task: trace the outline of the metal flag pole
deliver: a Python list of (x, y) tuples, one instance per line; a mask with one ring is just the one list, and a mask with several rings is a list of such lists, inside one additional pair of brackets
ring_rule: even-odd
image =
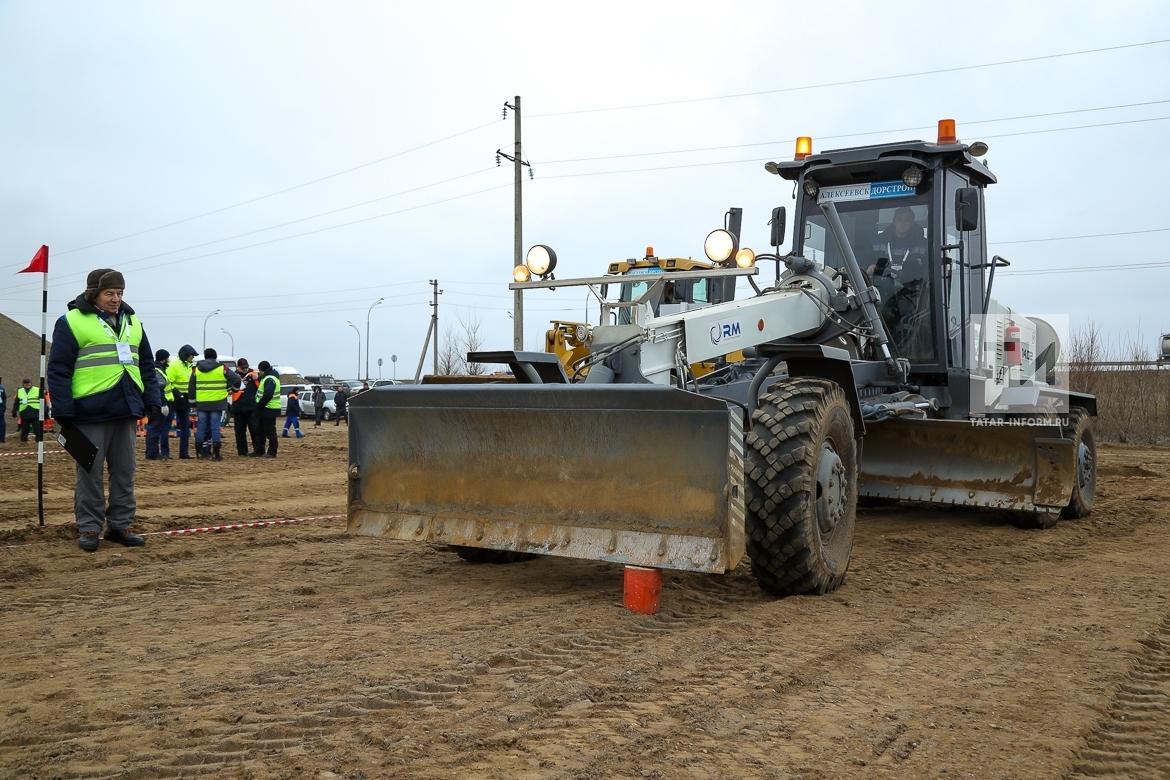
[(43, 481), (45, 413), (47, 404), (46, 399), (47, 362), (46, 354), (47, 324), (48, 273), (47, 265), (47, 246), (45, 270), (42, 274), (43, 279), (42, 292), (40, 375), (39, 393), (40, 397), (39, 411), (38, 460), (38, 512), (39, 526), (44, 526), (44, 496)]
[(39, 431), (37, 436), (38, 450), (37, 460), (38, 464), (37, 484), (39, 525), (44, 527), (43, 484), (44, 428), (46, 404), (47, 359), (46, 355), (47, 327), (48, 269), (48, 245), (43, 245), (36, 253), (29, 266), (16, 273), (42, 273), (42, 305), (39, 391), (39, 406), (38, 413)]

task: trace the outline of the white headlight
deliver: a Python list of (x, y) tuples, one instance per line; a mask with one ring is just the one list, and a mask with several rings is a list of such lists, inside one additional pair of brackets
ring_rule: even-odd
[(530, 248), (526, 257), (526, 264), (532, 273), (542, 277), (554, 270), (556, 263), (556, 256), (554, 251), (550, 248), (544, 245), (535, 245)]
[(524, 265), (514, 266), (513, 274), (515, 282), (520, 283), (528, 282), (531, 278), (531, 274), (528, 268)]
[(732, 257), (736, 250), (736, 237), (727, 230), (719, 229), (710, 233), (705, 240), (704, 247), (705, 253), (710, 260), (717, 263), (722, 263)]

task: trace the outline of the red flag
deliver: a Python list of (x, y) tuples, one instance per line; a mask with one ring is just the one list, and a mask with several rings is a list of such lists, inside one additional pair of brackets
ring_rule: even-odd
[(29, 266), (16, 273), (48, 273), (48, 259), (49, 249), (47, 245), (43, 245), (36, 253)]

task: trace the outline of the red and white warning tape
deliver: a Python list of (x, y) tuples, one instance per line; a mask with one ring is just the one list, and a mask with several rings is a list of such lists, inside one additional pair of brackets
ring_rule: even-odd
[[(19, 451), (4, 453), (0, 453), (0, 457), (16, 456), (23, 455), (37, 455), (37, 450), (28, 450), (26, 451)], [(46, 450), (44, 454), (54, 454), (67, 452), (63, 449), (57, 450)]]
[[(302, 523), (307, 521), (345, 518), (345, 514), (337, 514), (333, 515), (312, 516), (288, 519), (280, 519), (225, 525), (191, 528), (142, 533), (141, 536), (170, 536), (187, 535), (208, 532), (254, 528)], [(0, 549), (9, 549), (32, 546), (37, 543), (24, 543), (26, 544), (7, 545), (0, 547)], [(72, 523), (65, 523), (47, 527), (58, 527), (76, 524)]]
[(168, 535), (186, 535), (198, 533), (261, 527), (292, 524), (315, 520), (334, 519), (345, 517), (345, 515), (332, 515), (261, 521), (235, 524), (152, 532), (142, 533), (141, 536)]

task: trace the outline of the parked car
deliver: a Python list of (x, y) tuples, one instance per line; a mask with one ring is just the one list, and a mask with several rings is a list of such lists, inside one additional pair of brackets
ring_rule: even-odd
[(379, 379), (373, 381), (371, 384), (371, 388), (377, 388), (387, 386), (392, 386), (401, 384), (400, 380), (386, 379)]
[(365, 383), (360, 380), (338, 380), (335, 384), (348, 386), (350, 394), (350, 396), (362, 390), (362, 388)]
[(291, 385), (282, 385), (281, 389), (280, 402), (281, 415), (285, 415), (287, 407), (288, 394), (290, 390), (295, 390), (300, 398), (300, 393), (308, 386), (303, 384), (293, 384)]
[[(302, 408), (302, 417), (306, 418), (311, 418), (315, 417), (316, 410), (313, 401), (313, 390), (303, 390), (297, 395)], [(336, 415), (336, 405), (334, 399), (337, 391), (331, 390), (323, 390), (326, 399), (324, 405), (324, 420), (328, 421), (332, 421)]]

